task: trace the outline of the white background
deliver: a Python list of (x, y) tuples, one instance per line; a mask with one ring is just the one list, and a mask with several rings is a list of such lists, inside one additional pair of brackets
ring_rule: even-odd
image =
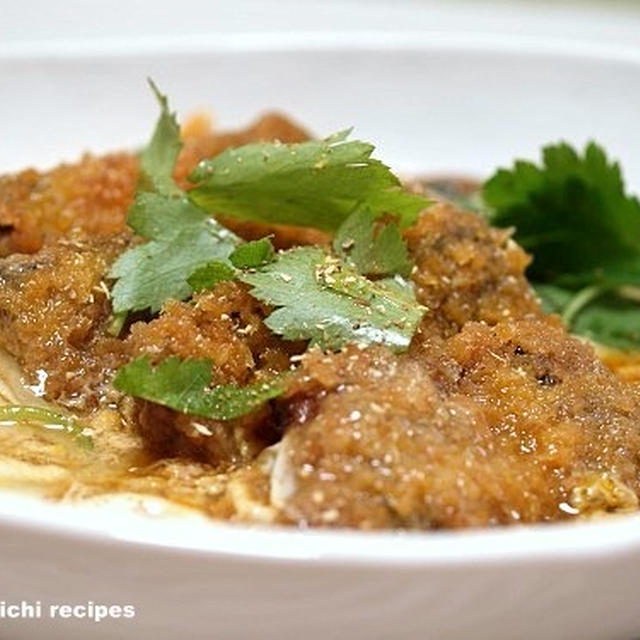
[[(589, 137), (601, 141), (623, 164), (631, 186), (640, 191), (640, 129), (638, 122), (640, 87), (632, 70), (603, 61), (640, 60), (640, 2), (413, 0), (164, 0), (100, 1), (0, 0), (0, 173), (31, 165), (43, 167), (74, 159), (85, 150), (99, 152), (142, 145), (155, 116), (155, 107), (143, 79), (151, 74), (170, 96), (181, 117), (203, 107), (212, 107), (220, 126), (242, 126), (262, 110), (275, 107), (289, 112), (319, 135), (354, 124), (356, 134), (379, 145), (381, 156), (399, 171), (459, 171), (481, 176), (518, 156), (536, 157), (541, 144), (563, 138), (582, 145)], [(440, 43), (467, 50), (501, 50), (498, 75), (473, 58), (437, 62), (437, 56), (403, 59), (397, 54), (393, 68), (352, 56), (350, 67), (341, 56), (304, 59), (295, 51), (372, 47), (379, 52), (394, 48), (438, 49)], [(518, 61), (514, 53), (562, 50), (570, 56), (586, 53), (595, 60), (593, 67), (549, 64), (531, 68)], [(282, 51), (268, 61), (257, 54), (249, 62), (246, 51)], [(220, 55), (197, 57), (189, 64), (189, 55), (216, 50)]]
[(0, 51), (15, 51), (26, 45), (82, 42), (96, 45), (116, 39), (174, 38), (206, 37), (218, 34), (290, 31), (390, 31), (401, 30), (427, 32), (458, 31), (509, 34), (513, 36), (559, 36), (568, 38), (640, 46), (640, 3), (636, 1), (571, 2), (564, 0), (497, 1), (467, 0), (162, 0), (101, 1), (82, 0), (0, 0)]

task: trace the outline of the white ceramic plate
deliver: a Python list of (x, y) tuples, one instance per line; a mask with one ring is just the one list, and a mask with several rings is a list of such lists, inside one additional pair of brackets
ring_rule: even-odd
[[(74, 506), (47, 505), (34, 498), (4, 493), (0, 499), (0, 602), (133, 604), (137, 615), (128, 620), (0, 620), (2, 639), (189, 639), (452, 638), (630, 638), (640, 633), (640, 517), (622, 517), (601, 522), (459, 533), (400, 534), (275, 530), (228, 526), (169, 511), (158, 501), (132, 498)], [(2, 143), (0, 147), (0, 172), (31, 164), (45, 166), (76, 157), (84, 149), (100, 150), (134, 147), (145, 139), (156, 112), (143, 79), (151, 74), (183, 113), (212, 104), (223, 125), (242, 124), (265, 107), (280, 106), (322, 134), (354, 123), (357, 135), (377, 141), (381, 156), (400, 171), (484, 173), (518, 155), (535, 156), (541, 143), (563, 138), (579, 144), (595, 137), (623, 161), (630, 184), (640, 191), (640, 52), (632, 47), (602, 46), (595, 48), (551, 40), (475, 36), (387, 34), (221, 37), (214, 41), (173, 41), (170, 48), (149, 42), (124, 49), (59, 47), (34, 53), (20, 48), (0, 56)]]

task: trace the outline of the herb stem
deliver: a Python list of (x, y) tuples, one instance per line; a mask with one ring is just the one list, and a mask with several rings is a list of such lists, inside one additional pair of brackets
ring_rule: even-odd
[(575, 318), (582, 309), (595, 299), (607, 291), (608, 288), (598, 285), (586, 287), (577, 293), (565, 307), (561, 315), (562, 320), (569, 329), (572, 325)]
[(113, 313), (111, 318), (107, 327), (107, 333), (114, 337), (119, 337), (122, 330), (127, 319), (128, 313), (127, 311), (121, 311), (123, 312)]
[(4, 424), (37, 423), (48, 429), (55, 431), (63, 431), (72, 437), (77, 438), (80, 443), (88, 448), (92, 448), (92, 440), (88, 435), (84, 433), (84, 427), (79, 424), (76, 419), (72, 416), (39, 407), (20, 405), (6, 405), (0, 407), (0, 425)]

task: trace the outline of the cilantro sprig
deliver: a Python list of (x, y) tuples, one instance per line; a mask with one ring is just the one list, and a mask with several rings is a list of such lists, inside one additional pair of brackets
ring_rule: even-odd
[(227, 384), (210, 387), (213, 375), (211, 360), (181, 360), (176, 357), (170, 357), (154, 368), (151, 364), (148, 356), (142, 356), (119, 370), (114, 380), (114, 386), (120, 391), (173, 409), (177, 411), (200, 417), (224, 421), (233, 419), (254, 411), (267, 401), (281, 394), (284, 389), (282, 377), (241, 387), (234, 384)]
[[(339, 349), (348, 342), (385, 344), (395, 351), (405, 351), (425, 310), (416, 301), (412, 287), (404, 278), (412, 266), (399, 227), (411, 224), (427, 203), (424, 198), (404, 191), (388, 167), (372, 157), (373, 145), (358, 141), (347, 141), (347, 130), (324, 140), (293, 145), (255, 144), (228, 151), (200, 164), (190, 178), (198, 184), (187, 191), (181, 190), (171, 177), (181, 148), (178, 124), (165, 96), (151, 83), (161, 110), (151, 141), (141, 153), (139, 186), (127, 223), (146, 242), (130, 247), (111, 267), (114, 333), (120, 332), (128, 312), (148, 309), (157, 313), (168, 299), (184, 300), (223, 281), (237, 279), (251, 285), (254, 296), (276, 308), (266, 319), (267, 326), (287, 340), (307, 340), (326, 349)], [(213, 371), (209, 360), (183, 360), (173, 356), (153, 367), (148, 357), (140, 357), (118, 371), (113, 385), (122, 392), (192, 415), (226, 421), (251, 412), (284, 390), (282, 377), (242, 387), (232, 384), (212, 385)], [(337, 231), (333, 253), (329, 247), (297, 248), (277, 254), (268, 238), (245, 243), (211, 216), (214, 211), (230, 216), (273, 224), (290, 224)], [(386, 213), (392, 221), (382, 225), (374, 219)]]
[(338, 349), (347, 343), (384, 344), (395, 351), (406, 351), (425, 309), (416, 302), (411, 285), (400, 278), (374, 282), (359, 274), (356, 269), (318, 247), (300, 247), (281, 253), (273, 262), (258, 270), (242, 273), (240, 279), (251, 286), (253, 296), (277, 308), (266, 319), (267, 327), (288, 340), (306, 340), (325, 349)]
[(117, 280), (112, 290), (113, 308), (115, 313), (149, 309), (156, 313), (168, 299), (182, 300), (191, 296), (194, 291), (188, 280), (198, 268), (214, 260), (225, 263), (239, 243), (239, 239), (230, 231), (218, 223), (205, 212), (194, 206), (183, 197), (170, 197), (157, 193), (144, 192), (138, 195), (129, 215), (128, 223), (135, 232), (150, 241), (127, 250), (112, 266), (109, 276)]
[(504, 227), (515, 226), (517, 241), (535, 256), (528, 275), (535, 281), (556, 281), (573, 285), (610, 284), (627, 284), (638, 281), (640, 274), (640, 203), (637, 198), (626, 194), (619, 164), (610, 162), (603, 149), (594, 143), (588, 145), (583, 154), (579, 154), (566, 143), (544, 147), (542, 166), (519, 160), (511, 170), (500, 170), (484, 185), (483, 196), (492, 211), (490, 219), (494, 225)]
[(427, 201), (423, 197), (404, 190), (398, 179), (385, 164), (371, 157), (374, 150), (373, 145), (357, 140), (346, 140), (351, 130), (344, 130), (325, 139), (293, 144), (269, 143), (249, 144), (237, 149), (229, 149), (212, 159), (203, 161), (189, 177), (197, 185), (188, 192), (192, 202), (210, 211), (215, 211), (243, 219), (272, 224), (286, 224), (335, 231), (357, 206), (367, 207), (375, 216), (385, 213), (396, 215), (401, 226), (405, 227), (414, 223), (419, 212), (426, 207)]
[(140, 170), (138, 191), (144, 191), (155, 192), (171, 196), (181, 196), (181, 191), (173, 179), (173, 170), (182, 147), (179, 127), (175, 113), (170, 112), (167, 97), (161, 93), (153, 81), (149, 79), (149, 84), (161, 108), (161, 112), (151, 139), (140, 155)]
[(640, 289), (628, 288), (611, 288), (599, 286), (585, 287), (579, 290), (547, 284), (539, 284), (534, 287), (547, 312), (559, 314), (572, 332), (590, 339), (598, 343), (624, 350), (640, 350)]
[[(366, 209), (374, 217), (384, 213), (394, 216), (401, 226), (411, 225), (428, 202), (421, 196), (407, 192), (387, 166), (371, 157), (374, 147), (368, 143), (346, 140), (350, 131), (343, 131), (324, 140), (293, 144), (270, 143), (252, 144), (225, 151), (213, 159), (202, 161), (190, 177), (197, 185), (187, 191), (180, 190), (171, 177), (181, 146), (178, 123), (174, 114), (170, 112), (167, 99), (151, 81), (161, 112), (149, 144), (141, 153), (139, 187), (128, 220), (130, 227), (149, 242), (130, 248), (113, 265), (109, 276), (117, 281), (112, 291), (114, 313), (119, 314), (148, 309), (156, 313), (167, 299), (186, 299), (204, 284), (194, 274), (214, 261), (226, 264), (240, 243), (237, 237), (213, 218), (211, 212), (272, 224), (290, 224), (334, 231), (344, 224), (355, 209)], [(402, 251), (400, 234), (396, 227), (387, 226), (376, 240), (379, 254), (389, 249), (396, 258)], [(267, 251), (265, 244), (249, 249), (240, 248), (236, 258), (243, 267), (241, 253)], [(382, 269), (387, 272), (396, 267), (385, 260)], [(406, 260), (398, 272), (405, 272)]]
[(191, 203), (184, 192), (174, 183), (172, 173), (182, 146), (179, 135), (179, 128), (175, 115), (169, 111), (168, 100), (150, 80), (151, 87), (162, 109), (150, 141), (140, 155), (140, 177), (134, 204), (129, 211), (128, 224), (140, 236), (149, 241), (133, 247), (120, 256), (112, 266), (109, 276), (116, 281), (112, 291), (113, 312), (122, 319), (129, 312), (149, 309), (156, 313), (168, 299), (182, 300), (191, 296), (194, 291), (188, 280), (198, 268), (214, 260), (225, 263), (240, 241), (232, 232), (221, 225), (208, 213)]
[(500, 169), (484, 184), (483, 199), (489, 209), (489, 221), (498, 227), (515, 227), (515, 239), (534, 256), (527, 273), (547, 310), (561, 314), (570, 330), (598, 342), (626, 349), (640, 349), (640, 306), (637, 293), (640, 286), (640, 200), (626, 193), (620, 166), (608, 159), (604, 150), (595, 143), (590, 143), (581, 155), (568, 145), (563, 143), (543, 148), (542, 165), (518, 160), (511, 169)]
[(406, 277), (411, 273), (412, 264), (407, 248), (397, 224), (389, 223), (376, 230), (376, 222), (371, 212), (365, 209), (358, 209), (342, 223), (336, 234), (333, 241), (334, 250), (338, 256), (355, 266), (360, 274), (374, 276), (392, 276), (396, 274)]

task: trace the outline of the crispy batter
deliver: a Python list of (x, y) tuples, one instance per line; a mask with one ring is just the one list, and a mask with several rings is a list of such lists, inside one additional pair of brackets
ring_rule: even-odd
[(541, 315), (539, 304), (523, 274), (531, 259), (512, 239), (510, 231), (491, 228), (477, 215), (457, 210), (450, 204), (438, 204), (421, 216), (417, 224), (406, 232), (405, 237), (416, 264), (412, 277), (416, 287), (418, 300), (429, 309), (422, 329), (426, 333), (436, 332), (447, 336), (458, 332), (467, 321), (483, 321), (491, 324), (512, 318)]
[(289, 367), (289, 356), (300, 351), (300, 345), (281, 340), (264, 325), (263, 320), (268, 314), (268, 308), (250, 295), (246, 286), (236, 282), (223, 282), (212, 291), (196, 295), (191, 302), (170, 301), (165, 306), (161, 315), (150, 322), (138, 322), (131, 327), (131, 334), (127, 341), (128, 349), (133, 357), (148, 353), (156, 362), (173, 355), (183, 358), (208, 358), (212, 360), (216, 382), (248, 383), (258, 370), (278, 372)]
[[(287, 342), (272, 334), (262, 322), (268, 312), (264, 305), (249, 295), (245, 286), (238, 283), (226, 282), (218, 285), (215, 290), (196, 296), (193, 303), (169, 302), (160, 316), (148, 323), (139, 322), (132, 326), (127, 348), (132, 357), (148, 353), (155, 362), (174, 355), (184, 358), (209, 358), (212, 362), (215, 383), (229, 383), (248, 384), (258, 377), (284, 371), (290, 366), (290, 356), (301, 351), (305, 344)], [(152, 451), (159, 456), (187, 456), (225, 468), (253, 459), (262, 449), (278, 440), (281, 432), (270, 406), (266, 405), (261, 409), (241, 418), (225, 422), (192, 417), (143, 401), (138, 401), (137, 422)]]
[[(222, 283), (216, 291), (197, 296), (193, 303), (169, 302), (158, 319), (134, 323), (125, 342), (110, 336), (107, 330), (111, 311), (104, 279), (112, 262), (127, 246), (127, 234), (121, 235), (137, 179), (137, 158), (130, 154), (116, 154), (98, 158), (86, 155), (77, 165), (64, 165), (45, 174), (29, 171), (0, 181), (0, 224), (9, 227), (0, 245), (2, 253), (26, 252), (34, 256), (12, 255), (0, 265), (5, 281), (0, 293), (0, 339), (7, 350), (18, 358), (33, 385), (44, 375), (46, 397), (83, 412), (119, 398), (110, 385), (117, 367), (140, 355), (151, 354), (155, 362), (169, 355), (212, 359), (216, 381), (246, 383), (258, 374), (285, 370), (289, 365), (289, 356), (300, 351), (301, 346), (277, 339), (262, 322), (268, 311), (239, 284)], [(151, 450), (158, 455), (187, 455), (224, 467), (252, 458), (278, 437), (269, 408), (228, 423), (192, 419), (167, 409), (136, 401), (136, 421)], [(307, 132), (278, 114), (266, 114), (245, 130), (223, 134), (195, 128), (196, 135), (187, 134), (174, 176), (181, 182), (200, 159), (217, 154), (230, 146), (265, 140), (300, 141), (308, 138)], [(272, 227), (235, 221), (233, 228), (248, 239), (272, 234), (278, 248), (298, 243), (326, 241), (325, 234), (283, 226)]]
[[(289, 357), (303, 350), (304, 344), (283, 341), (269, 331), (262, 321), (268, 312), (264, 305), (249, 295), (245, 286), (238, 283), (221, 283), (214, 291), (200, 294), (190, 303), (170, 301), (156, 319), (134, 323), (126, 340), (119, 340), (108, 333), (110, 310), (107, 287), (102, 278), (111, 261), (126, 245), (126, 239), (120, 237), (110, 240), (60, 242), (32, 256), (13, 255), (0, 268), (0, 341), (9, 352), (17, 357), (34, 385), (44, 373), (46, 397), (78, 410), (88, 410), (119, 398), (109, 384), (117, 368), (136, 357), (147, 353), (156, 363), (174, 354), (182, 358), (209, 358), (212, 362), (216, 383), (248, 384), (256, 377), (286, 370), (290, 364)], [(243, 418), (226, 423), (189, 417), (143, 401), (136, 401), (136, 421), (151, 450), (158, 456), (188, 456), (224, 467), (252, 458), (279, 437), (271, 411), (268, 407)]]
[[(620, 382), (599, 362), (591, 348), (568, 336), (556, 323), (539, 320), (502, 322), (494, 327), (469, 322), (461, 332), (444, 343), (442, 351), (430, 353), (431, 363), (411, 356), (394, 356), (380, 347), (363, 350), (348, 348), (336, 355), (307, 354), (297, 383), (289, 393), (298, 400), (301, 394), (316, 397), (314, 410), (303, 424), (291, 425), (280, 447), (290, 477), (275, 481), (294, 488), (282, 507), (282, 519), (300, 525), (322, 526), (435, 528), (475, 526), (562, 519), (581, 511), (635, 509), (640, 488), (638, 453), (640, 449), (640, 398), (637, 391)], [(608, 503), (600, 490), (591, 501), (582, 499), (598, 477), (615, 485)], [(432, 374), (435, 368), (442, 368), (437, 382)]]
[[(30, 169), (17, 174), (0, 177), (0, 257), (15, 253), (35, 253), (45, 244), (51, 243), (73, 231), (91, 237), (107, 237), (124, 231), (128, 208), (132, 201), (138, 177), (138, 156), (128, 153), (119, 153), (98, 157), (87, 154), (77, 164), (65, 164), (43, 173)], [(200, 160), (217, 154), (229, 147), (237, 146), (252, 142), (280, 140), (284, 142), (297, 142), (308, 139), (308, 133), (281, 115), (271, 113), (263, 116), (247, 128), (236, 132), (222, 133), (207, 131), (185, 138), (174, 176), (183, 186), (187, 186), (186, 176)], [(292, 230), (286, 226), (271, 227), (236, 221), (233, 225), (234, 231), (251, 239), (259, 235), (274, 234), (277, 246), (291, 246), (296, 240), (296, 234), (300, 233), (307, 237), (306, 244), (320, 241), (326, 236), (309, 230)]]
[(43, 377), (47, 397), (58, 400), (74, 408), (85, 410), (114, 394), (106, 387), (115, 368), (124, 361), (121, 342), (110, 338), (106, 332), (110, 314), (109, 290), (103, 278), (110, 263), (128, 244), (126, 236), (119, 235), (106, 239), (69, 238), (44, 249), (32, 256), (15, 254), (0, 261), (0, 344), (17, 358), (34, 384)]
[(79, 163), (69, 165), (65, 164), (43, 174), (30, 169), (21, 173), (0, 178), (0, 225), (6, 229), (0, 245), (0, 255), (7, 255), (15, 252), (34, 253), (45, 244), (69, 233), (73, 230), (81, 231), (88, 236), (110, 236), (121, 232), (124, 228), (128, 208), (131, 203), (137, 178), (137, 158), (131, 154), (120, 153), (99, 157), (85, 155)]
[[(306, 353), (284, 396), (241, 418), (226, 422), (193, 418), (149, 402), (120, 397), (109, 384), (117, 367), (145, 353), (156, 363), (170, 356), (211, 359), (215, 382), (246, 384), (289, 368), (306, 344), (285, 342), (270, 332), (263, 322), (270, 310), (251, 296), (243, 284), (225, 282), (187, 302), (169, 301), (157, 317), (138, 313), (117, 339), (108, 333), (111, 312), (105, 276), (112, 261), (133, 241), (124, 224), (137, 179), (137, 156), (116, 153), (102, 158), (86, 156), (76, 165), (65, 165), (46, 173), (31, 171), (0, 179), (0, 255), (9, 256), (0, 260), (0, 342), (21, 364), (30, 384), (43, 383), (46, 397), (86, 414), (109, 404), (110, 417), (98, 431), (101, 472), (83, 466), (82, 479), (103, 478), (107, 489), (119, 486), (161, 492), (221, 516), (319, 526), (442, 528), (556, 520), (579, 514), (637, 509), (640, 492), (640, 388), (613, 376), (588, 346), (566, 334), (558, 319), (545, 317), (523, 274), (531, 258), (511, 240), (509, 232), (490, 228), (481, 218), (444, 204), (431, 207), (405, 235), (416, 265), (412, 276), (420, 302), (429, 309), (408, 353), (399, 356), (382, 347), (363, 349), (352, 346), (337, 354)], [(212, 133), (202, 119), (183, 129), (185, 144), (174, 175), (182, 184), (197, 161), (232, 146), (259, 140), (303, 141), (307, 132), (277, 114), (269, 114), (245, 130), (226, 134)], [(272, 234), (277, 247), (328, 242), (328, 235), (311, 230), (232, 221), (229, 225), (246, 239)], [(111, 429), (120, 449), (130, 441), (138, 469), (106, 473)]]

